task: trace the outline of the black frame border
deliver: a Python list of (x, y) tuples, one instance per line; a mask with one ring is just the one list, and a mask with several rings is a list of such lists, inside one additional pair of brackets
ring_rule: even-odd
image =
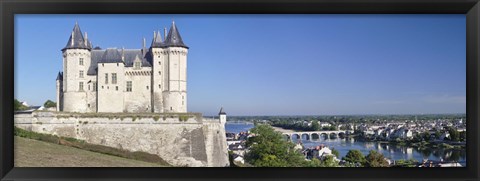
[[(480, 176), (479, 166), (478, 162), (480, 154), (478, 147), (480, 135), (479, 116), (479, 81), (480, 5), (479, 0), (322, 0), (244, 0), (204, 0), (200, 2), (193, 0), (142, 0), (138, 1), (130, 0), (102, 0), (98, 1), (90, 0), (38, 0), (5, 0), (0, 2), (0, 10), (1, 16), (0, 23), (1, 31), (0, 58), (0, 102), (3, 103), (0, 110), (0, 176), (1, 180), (154, 180), (211, 180), (215, 179), (230, 180), (258, 179), (265, 180), (417, 180), (478, 180)], [(386, 168), (324, 168), (320, 169), (300, 168), (17, 168), (13, 167), (13, 116), (14, 82), (14, 14), (462, 14), (466, 14), (467, 72), (467, 159), (467, 168), (427, 168), (423, 169), (401, 168), (390, 169)]]

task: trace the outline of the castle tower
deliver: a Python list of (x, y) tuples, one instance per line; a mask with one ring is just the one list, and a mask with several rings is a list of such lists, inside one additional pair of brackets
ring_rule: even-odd
[(223, 107), (222, 107), (219, 112), (219, 118), (221, 123), (224, 124), (226, 123), (227, 118), (226, 114), (223, 109)]
[(87, 82), (86, 75), (89, 65), (90, 67), (91, 51), (91, 44), (86, 37), (84, 37), (79, 27), (78, 23), (76, 23), (71, 33), (71, 35), (65, 47), (61, 50), (63, 54), (63, 69), (64, 71), (62, 81), (58, 83), (63, 84), (63, 89), (57, 89), (57, 91), (63, 91), (63, 93), (56, 93), (59, 95), (63, 95), (63, 103), (62, 98), (58, 104), (63, 105), (63, 111), (70, 112), (87, 112), (87, 101), (86, 86)]
[(56, 110), (59, 111), (63, 111), (63, 72), (59, 72), (57, 76), (56, 83), (56, 99), (57, 105)]
[(164, 70), (166, 55), (164, 43), (162, 41), (161, 35), (159, 31), (154, 33), (154, 35), (150, 49), (151, 54), (152, 58), (152, 74), (151, 78), (152, 86), (151, 92), (152, 106), (152, 111), (158, 113), (163, 112), (163, 95), (162, 95), (164, 88), (165, 80), (164, 76), (165, 74)]
[[(163, 78), (164, 82), (163, 95), (163, 104), (164, 112), (187, 112), (187, 68), (187, 61), (188, 47), (184, 44), (179, 32), (178, 28), (176, 26), (174, 21), (172, 24), (164, 42), (164, 51), (165, 61), (163, 67), (164, 76)], [(154, 75), (159, 74), (156, 71)]]

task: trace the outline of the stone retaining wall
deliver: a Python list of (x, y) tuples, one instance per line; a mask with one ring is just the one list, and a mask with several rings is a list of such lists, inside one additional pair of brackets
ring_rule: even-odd
[(162, 159), (175, 166), (202, 167), (206, 166), (211, 167), (223, 167), (229, 165), (227, 148), (224, 123), (216, 119), (210, 119), (204, 118), (199, 114), (184, 113), (176, 114), (130, 114), (122, 113), (118, 114), (92, 113), (37, 112), (29, 114), (15, 114), (15, 126), (31, 131), (79, 139), (89, 143), (103, 145), (133, 151), (141, 151), (159, 155)]

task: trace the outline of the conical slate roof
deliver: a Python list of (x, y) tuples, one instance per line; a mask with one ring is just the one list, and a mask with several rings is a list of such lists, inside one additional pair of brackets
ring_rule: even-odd
[(220, 110), (219, 115), (226, 115), (226, 114), (223, 109), (223, 106)]
[(154, 32), (154, 37), (152, 41), (151, 47), (154, 48), (163, 48), (164, 46), (164, 44), (163, 44), (160, 32), (158, 31), (159, 32)]
[(67, 49), (86, 49), (91, 50), (91, 45), (88, 41), (86, 44), (86, 41), (82, 33), (78, 24), (79, 23), (76, 23), (70, 36), (69, 40), (66, 45), (62, 50), (63, 51)]
[(169, 31), (164, 43), (166, 47), (183, 47), (189, 49), (187, 48), (189, 47), (184, 44), (177, 27), (176, 28), (175, 22), (172, 22), (172, 25)]
[(59, 72), (56, 79), (57, 80), (63, 81), (63, 72)]

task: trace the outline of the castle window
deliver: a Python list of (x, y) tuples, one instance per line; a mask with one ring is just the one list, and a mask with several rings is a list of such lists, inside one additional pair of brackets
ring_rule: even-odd
[(88, 84), (88, 90), (90, 90), (90, 84)]
[(116, 86), (116, 91), (118, 91), (118, 86)]
[(170, 109), (171, 110), (173, 110), (171, 106)]
[(127, 81), (126, 84), (126, 91), (128, 92), (132, 92), (132, 81)]
[(84, 91), (84, 86), (83, 88), (84, 84), (83, 82), (79, 82), (79, 91)]
[(160, 66), (161, 64), (160, 60), (159, 62), (158, 62)]
[(84, 78), (84, 72), (85, 71), (81, 70), (79, 72), (79, 78)]
[(138, 61), (134, 63), (134, 67), (136, 68), (140, 68), (141, 64), (141, 62), (138, 62)]
[(90, 104), (88, 104), (88, 107), (90, 107)]
[(97, 91), (97, 83), (95, 82), (93, 82), (93, 91)]
[(161, 89), (161, 85), (159, 83), (159, 89)]
[(161, 71), (159, 71), (159, 75), (161, 75)]
[(108, 84), (108, 73), (105, 73), (105, 84)]
[(149, 86), (146, 86), (147, 91), (149, 88)]
[(117, 73), (112, 73), (112, 84), (117, 84)]
[(84, 59), (83, 58), (79, 58), (79, 65), (84, 65)]

